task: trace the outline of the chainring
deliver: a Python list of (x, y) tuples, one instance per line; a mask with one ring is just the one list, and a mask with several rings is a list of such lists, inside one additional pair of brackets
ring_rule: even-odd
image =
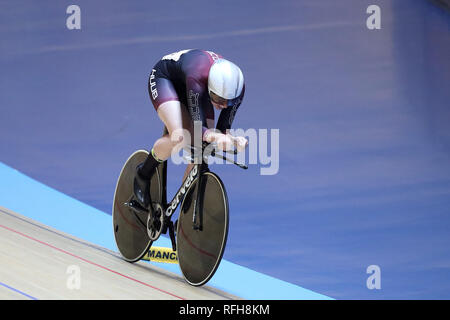
[(150, 240), (155, 241), (159, 238), (163, 230), (165, 225), (164, 212), (162, 206), (158, 203), (152, 203), (152, 209), (147, 218), (147, 233), (150, 239)]

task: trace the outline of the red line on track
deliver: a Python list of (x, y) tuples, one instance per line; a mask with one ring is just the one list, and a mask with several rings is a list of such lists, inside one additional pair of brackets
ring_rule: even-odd
[(34, 241), (71, 256), (81, 260), (85, 262), (98, 267), (105, 270), (133, 281), (143, 285), (159, 291), (179, 299), (184, 300), (186, 299), (176, 295), (146, 283), (118, 272), (88, 260), (76, 255), (47, 243), (12, 229), (2, 225), (0, 227)]

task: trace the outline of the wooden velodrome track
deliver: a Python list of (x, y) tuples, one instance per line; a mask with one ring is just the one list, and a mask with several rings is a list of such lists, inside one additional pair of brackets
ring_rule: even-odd
[[(193, 287), (186, 283), (182, 277), (142, 261), (132, 264), (121, 259), (120, 254), (48, 227), (0, 206), (0, 299), (32, 299), (45, 300), (76, 299), (97, 300), (112, 299), (186, 299), (190, 300), (215, 299), (240, 299), (237, 297), (208, 286), (198, 287)], [(74, 276), (78, 276), (79, 281), (74, 280)]]

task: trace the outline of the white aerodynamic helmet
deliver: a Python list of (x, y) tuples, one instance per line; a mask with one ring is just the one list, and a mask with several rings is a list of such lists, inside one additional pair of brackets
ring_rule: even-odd
[(244, 84), (244, 78), (241, 69), (233, 63), (225, 59), (221, 58), (213, 63), (210, 69), (208, 79), (208, 91), (211, 98), (214, 102), (221, 104), (226, 101), (227, 106), (233, 106), (237, 98), (241, 95)]

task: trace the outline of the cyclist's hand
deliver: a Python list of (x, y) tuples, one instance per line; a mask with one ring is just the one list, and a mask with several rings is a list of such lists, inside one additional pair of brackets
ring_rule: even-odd
[(221, 134), (217, 134), (215, 141), (217, 144), (218, 149), (224, 151), (229, 151), (233, 150), (234, 142), (233, 137), (229, 135)]
[(248, 144), (248, 140), (244, 137), (238, 136), (239, 137), (234, 137), (234, 144), (236, 148), (238, 151), (239, 152), (244, 151)]

